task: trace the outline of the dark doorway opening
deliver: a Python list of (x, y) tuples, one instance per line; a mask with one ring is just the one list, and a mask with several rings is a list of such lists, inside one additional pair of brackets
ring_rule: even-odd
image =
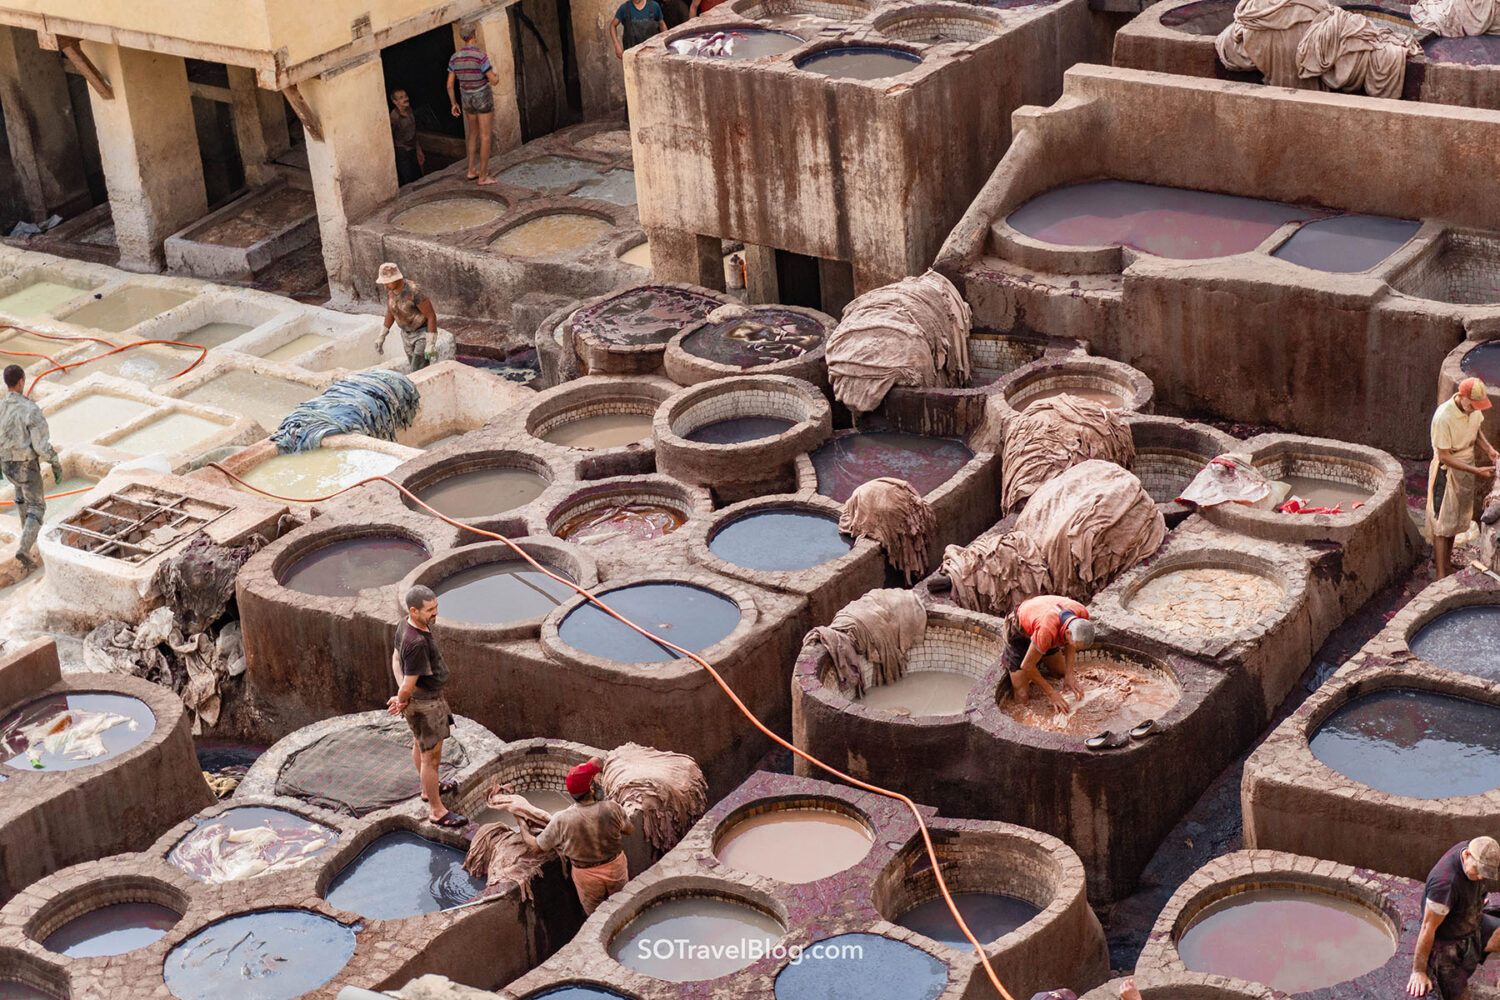
[(97, 134), (87, 82), (77, 73), (68, 73), (66, 77), (70, 104), (78, 133), (80, 155), (91, 202), (96, 206), (108, 201), (108, 193), (100, 155)]
[(818, 258), (779, 249), (775, 251), (779, 301), (783, 304), (822, 309), (823, 302)]
[(514, 65), (516, 99), (523, 143), (582, 121), (582, 103), (576, 54), (572, 36), (572, 18), (570, 0), (524, 0), (508, 9)]
[(452, 117), (446, 88), (447, 64), (455, 49), (454, 33), (451, 25), (446, 24), (381, 50), (381, 57), (388, 103), (390, 92), (403, 88), (410, 98), (419, 131), (463, 140), (464, 135), (462, 119)]

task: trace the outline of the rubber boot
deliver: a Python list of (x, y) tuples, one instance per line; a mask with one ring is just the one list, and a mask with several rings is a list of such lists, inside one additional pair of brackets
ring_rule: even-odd
[(30, 555), (42, 525), (41, 519), (32, 516), (27, 516), (24, 522), (16, 556), (17, 560), (29, 571), (36, 568), (37, 564)]

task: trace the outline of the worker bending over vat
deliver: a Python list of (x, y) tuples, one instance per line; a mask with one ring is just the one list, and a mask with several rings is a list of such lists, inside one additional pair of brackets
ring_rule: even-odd
[(1075, 675), (1075, 655), (1078, 650), (1087, 649), (1094, 644), (1094, 624), (1090, 621), (1087, 609), (1077, 601), (1055, 595), (1040, 595), (1024, 601), (1007, 618), (1008, 644), (1000, 659), (1009, 675), (1016, 700), (1021, 703), (1029, 701), (1031, 684), (1037, 685), (1057, 712), (1067, 713), (1069, 708), (1066, 698), (1044, 676), (1043, 671), (1060, 680), (1065, 691), (1080, 699), (1085, 695)]
[(1423, 917), (1413, 955), (1413, 967), (1406, 990), (1411, 997), (1427, 996), (1435, 986), (1442, 1000), (1466, 1000), (1469, 980), (1488, 955), (1500, 949), (1500, 917), (1484, 907), (1488, 893), (1500, 880), (1500, 843), (1485, 835), (1449, 848), (1428, 875), (1424, 892)]
[(570, 863), (573, 882), (585, 914), (592, 914), (605, 899), (625, 886), (629, 879), (628, 862), (623, 850), (623, 837), (632, 833), (634, 828), (621, 805), (598, 794), (596, 779), (603, 769), (603, 762), (597, 757), (573, 768), (566, 776), (565, 788), (574, 798), (574, 804), (554, 814), (539, 835), (533, 837), (522, 823), (518, 829), (527, 846), (534, 851), (554, 850)]

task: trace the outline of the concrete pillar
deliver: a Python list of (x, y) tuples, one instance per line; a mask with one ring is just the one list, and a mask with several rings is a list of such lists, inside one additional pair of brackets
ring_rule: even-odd
[(0, 105), (4, 110), (7, 138), (21, 193), (32, 221), (39, 222), (55, 212), (67, 216), (88, 209), (90, 202), (75, 120), (72, 110), (67, 82), (58, 53), (40, 49), (35, 32), (0, 25)]
[(382, 67), (378, 56), (370, 56), (299, 84), (300, 92), (320, 121), (322, 140), (307, 138), (308, 161), (317, 208), (323, 253), (331, 294), (335, 301), (357, 299), (349, 225), (397, 196), (398, 185)]
[[(231, 99), (231, 113), (236, 140), (244, 169), (247, 187), (260, 187), (275, 178), (277, 172), (270, 162), (272, 157), (262, 118), (260, 90), (254, 70), (229, 65), (228, 70)], [(283, 115), (281, 133), (285, 136), (286, 128)]]
[[(499, 82), (493, 90), (494, 111), (491, 128), (492, 139), (491, 154), (492, 160), (504, 152), (522, 145), (522, 129), (515, 83), (516, 73), (514, 49), (512, 42), (508, 5), (498, 5), (486, 9), (465, 20), (475, 24), (478, 30), (474, 42), (488, 54)], [(459, 22), (453, 26), (455, 48), (465, 44), (458, 34)]]
[(586, 120), (626, 106), (626, 83), (620, 59), (616, 57), (610, 35), (610, 24), (619, 5), (619, 0), (571, 0), (572, 27), (584, 116)]
[(653, 276), (658, 280), (688, 283), (719, 290), (725, 289), (725, 272), (722, 249), (722, 241), (714, 237), (700, 236), (687, 231), (658, 227), (647, 229), (651, 255)]
[(770, 304), (779, 302), (779, 283), (776, 268), (776, 251), (773, 247), (745, 244), (743, 252), (746, 264), (746, 299), (751, 304)]
[(102, 43), (84, 42), (83, 50), (112, 86), (114, 97), (106, 100), (91, 88), (90, 97), (120, 255), (120, 268), (159, 271), (164, 264), (163, 239), (207, 213), (207, 201), (184, 59)]

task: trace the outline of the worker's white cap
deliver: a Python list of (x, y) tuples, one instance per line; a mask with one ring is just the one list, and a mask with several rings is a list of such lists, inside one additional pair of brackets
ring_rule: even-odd
[(382, 285), (389, 284), (399, 280), (404, 280), (402, 273), (395, 263), (387, 262), (381, 265), (379, 271), (376, 283)]

